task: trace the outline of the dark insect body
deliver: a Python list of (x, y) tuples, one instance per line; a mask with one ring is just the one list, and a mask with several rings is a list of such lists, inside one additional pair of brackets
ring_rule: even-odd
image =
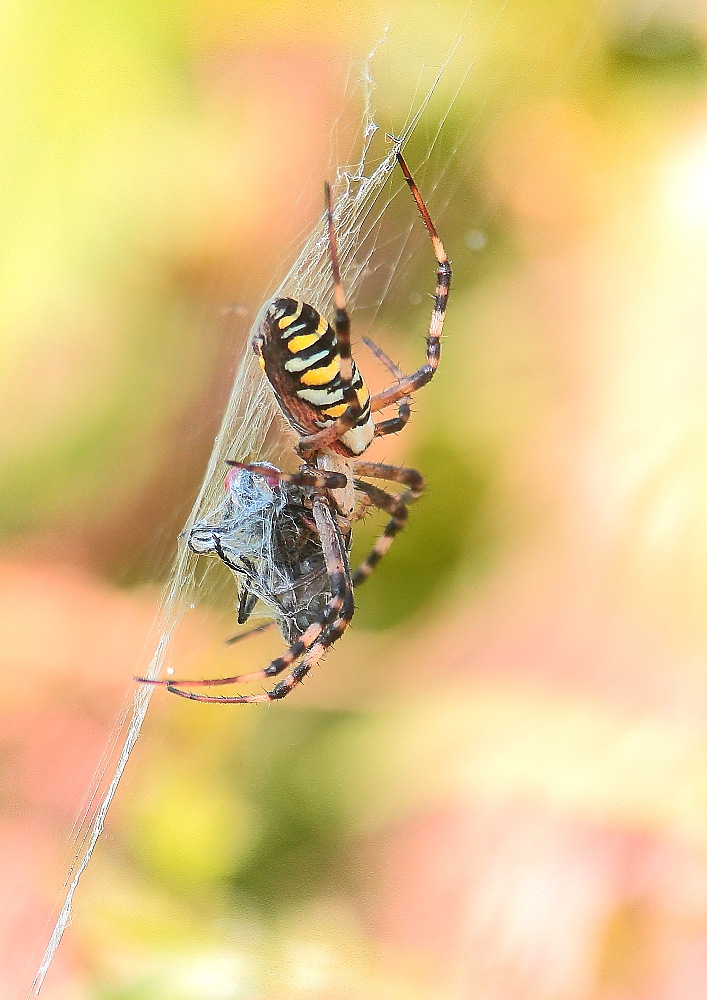
[(273, 466), (263, 463), (257, 466), (231, 468), (226, 476), (224, 500), (213, 512), (193, 525), (188, 536), (188, 547), (197, 554), (217, 556), (235, 575), (239, 590), (238, 624), (243, 626), (250, 618), (259, 600), (265, 606), (288, 644), (296, 640), (322, 613), (330, 596), (328, 589), (329, 579), (320, 541), (312, 516), (311, 505), (303, 488), (280, 480)]
[[(350, 323), (340, 276), (330, 188), (325, 184), (326, 210), (333, 281), (334, 319), (331, 325), (312, 305), (290, 298), (276, 298), (269, 306), (251, 342), (285, 419), (299, 437), (295, 449), (303, 463), (297, 473), (285, 473), (270, 465), (231, 463), (225, 505), (192, 528), (188, 544), (196, 553), (217, 555), (237, 576), (240, 590), (239, 623), (247, 621), (259, 599), (266, 605), (290, 647), (264, 668), (251, 673), (216, 679), (143, 681), (167, 685), (169, 692), (197, 701), (223, 704), (267, 702), (283, 698), (299, 684), (348, 626), (354, 614), (353, 588), (366, 580), (408, 519), (408, 506), (421, 495), (425, 482), (416, 470), (358, 459), (375, 438), (402, 430), (410, 417), (410, 396), (432, 379), (438, 367), (441, 337), (451, 280), (451, 267), (432, 220), (399, 149), (397, 159), (429, 234), (437, 263), (435, 293), (427, 337), (426, 361), (415, 373), (403, 375), (376, 344), (365, 342), (395, 378), (393, 385), (371, 397), (350, 353)], [(370, 506), (388, 512), (389, 520), (370, 553), (352, 574), (348, 558), (352, 526)], [(263, 693), (222, 696), (199, 693), (191, 689), (262, 680), (284, 674), (284, 678)], [(394, 405), (398, 414), (376, 423), (372, 415)], [(367, 479), (399, 484), (402, 492), (389, 492)]]

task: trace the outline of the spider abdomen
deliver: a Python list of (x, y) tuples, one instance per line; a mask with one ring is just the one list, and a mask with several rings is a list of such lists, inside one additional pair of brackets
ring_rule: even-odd
[[(277, 298), (271, 303), (252, 343), (264, 371), (273, 388), (282, 412), (292, 427), (301, 434), (312, 434), (334, 423), (347, 409), (341, 375), (341, 360), (335, 330), (315, 308), (307, 303), (290, 298)], [(361, 454), (373, 440), (374, 429), (370, 408), (370, 395), (363, 378), (352, 359), (352, 387), (362, 409), (353, 426), (331, 445), (332, 449), (345, 456)]]

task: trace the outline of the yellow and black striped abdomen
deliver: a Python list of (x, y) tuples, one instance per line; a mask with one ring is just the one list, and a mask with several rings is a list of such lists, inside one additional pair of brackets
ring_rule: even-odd
[[(345, 413), (347, 407), (341, 377), (341, 362), (335, 330), (320, 313), (309, 304), (289, 298), (278, 298), (271, 303), (255, 336), (253, 344), (262, 366), (272, 386), (283, 413), (293, 428), (303, 434), (311, 434), (329, 425)], [(331, 445), (332, 450), (346, 456), (361, 454), (373, 439), (373, 424), (370, 411), (370, 394), (356, 365), (352, 362), (352, 384), (362, 408), (361, 413), (353, 426), (343, 434), (340, 440)]]

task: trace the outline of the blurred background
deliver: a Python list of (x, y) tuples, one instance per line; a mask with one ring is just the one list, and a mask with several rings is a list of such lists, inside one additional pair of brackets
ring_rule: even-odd
[[(304, 687), (273, 708), (197, 706), (157, 691), (42, 993), (49, 1000), (296, 1000), (597, 1000), (702, 998), (707, 977), (707, 411), (707, 10), (701, 0), (488, 0), (484, 3), (312, 4), (251, 0), (8, 2), (0, 10), (0, 476), (2, 480), (0, 583), (0, 997), (25, 997), (47, 942), (90, 793), (144, 661), (175, 543), (197, 492), (252, 319), (321, 213), (321, 181), (360, 150), (365, 56), (384, 37), (372, 65), (374, 115), (383, 133), (403, 126), (451, 52), (450, 62), (405, 151), (456, 269), (439, 376), (417, 399), (410, 426), (374, 456), (420, 467), (430, 486), (389, 556), (358, 595), (355, 625)], [(376, 272), (357, 298), (355, 344), (368, 332), (408, 371), (421, 363), (435, 269), (428, 241), (405, 192), (389, 203), (377, 243)], [(225, 651), (235, 616), (203, 604), (175, 643), (172, 665), (184, 675), (211, 676), (262, 667), (282, 646), (268, 633)], [(374, 523), (358, 531), (357, 552), (370, 545)]]

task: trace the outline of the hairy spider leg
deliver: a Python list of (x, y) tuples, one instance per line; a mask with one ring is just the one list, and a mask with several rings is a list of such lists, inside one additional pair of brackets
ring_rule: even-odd
[(374, 506), (389, 513), (391, 517), (381, 534), (377, 538), (371, 551), (352, 575), (353, 586), (357, 587), (366, 581), (390, 547), (395, 537), (406, 525), (408, 518), (408, 506), (419, 498), (424, 489), (424, 480), (416, 470), (373, 463), (356, 462), (355, 469), (357, 474), (398, 482), (409, 487), (399, 495), (392, 494), (374, 485), (356, 479), (355, 486), (367, 495)]
[[(403, 429), (411, 417), (411, 396), (404, 396), (397, 401), (398, 416), (380, 422), (374, 425), (374, 436), (382, 436), (392, 433), (396, 433)], [(362, 340), (384, 366), (399, 380), (405, 379), (404, 374), (379, 345), (365, 335)]]
[(232, 467), (256, 473), (266, 479), (276, 481), (288, 483), (292, 485), (311, 488), (316, 491), (335, 490), (345, 488), (347, 484), (347, 477), (342, 473), (319, 470), (309, 467), (296, 473), (283, 472), (273, 467), (268, 467), (266, 472), (261, 464), (255, 463), (251, 464), (243, 463), (233, 460), (226, 460), (226, 464)]
[(325, 182), (325, 204), (333, 282), (333, 295), (335, 310), (334, 325), (340, 362), (340, 376), (343, 387), (343, 397), (347, 407), (344, 413), (329, 426), (315, 433), (301, 437), (297, 445), (297, 451), (304, 457), (338, 440), (348, 430), (353, 427), (363, 411), (363, 406), (353, 385), (353, 368), (350, 337), (350, 319), (346, 306), (345, 295), (341, 279), (333, 214), (332, 194), (330, 184)]
[(424, 477), (416, 470), (411, 468), (357, 460), (353, 464), (354, 473), (359, 476), (398, 483), (408, 488), (399, 497), (407, 505), (419, 499), (425, 488)]
[[(440, 354), (440, 341), (444, 323), (452, 275), (451, 265), (424, 201), (399, 149), (396, 152), (396, 157), (430, 236), (437, 263), (435, 292), (427, 339), (427, 361), (417, 372), (399, 379), (398, 384), (380, 392), (371, 398), (371, 411), (375, 412), (409, 395), (431, 381), (438, 367)], [(386, 431), (380, 430), (378, 436), (394, 431), (400, 427), (395, 426), (390, 430)]]

